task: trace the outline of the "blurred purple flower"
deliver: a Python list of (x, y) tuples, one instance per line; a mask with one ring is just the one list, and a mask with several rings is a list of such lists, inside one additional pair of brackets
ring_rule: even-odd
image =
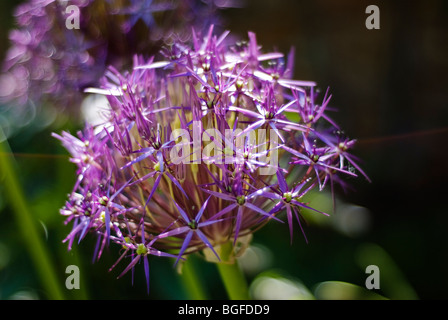
[[(219, 11), (226, 6), (214, 5), (215, 1), (202, 1), (196, 0), (174, 1), (165, 0), (125, 1), (76, 0), (66, 1), (44, 0), (28, 0), (17, 7), (14, 14), (16, 25), (9, 35), (10, 47), (3, 62), (3, 68), (0, 77), (0, 102), (3, 114), (8, 116), (8, 125), (10, 134), (16, 129), (29, 123), (42, 112), (48, 122), (63, 113), (80, 123), (84, 121), (81, 111), (80, 104), (87, 95), (82, 91), (88, 87), (100, 85), (99, 81), (110, 64), (120, 69), (132, 66), (134, 54), (149, 56), (158, 54), (162, 46), (170, 46), (174, 42), (188, 42), (192, 27), (199, 31), (204, 27), (203, 22), (218, 23)], [(66, 22), (70, 17), (70, 5), (79, 9), (79, 28), (68, 28)]]

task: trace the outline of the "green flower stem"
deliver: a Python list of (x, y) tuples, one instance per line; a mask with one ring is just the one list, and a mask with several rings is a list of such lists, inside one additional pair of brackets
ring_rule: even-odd
[(197, 268), (194, 257), (189, 257), (188, 260), (183, 263), (182, 268), (181, 280), (183, 284), (189, 299), (194, 300), (206, 300), (208, 299), (206, 291), (203, 286), (202, 278), (198, 275)]
[(236, 259), (232, 262), (229, 261), (229, 258), (232, 253), (233, 249), (232, 241), (222, 246), (222, 257), (223, 261), (217, 264), (218, 270), (227, 292), (230, 300), (250, 300), (249, 292), (248, 288), (247, 281)]
[(55, 269), (52, 263), (51, 257), (44, 244), (36, 226), (35, 220), (29, 210), (18, 179), (14, 165), (14, 159), (8, 145), (6, 139), (2, 139), (3, 133), (0, 127), (0, 176), (4, 181), (4, 190), (9, 199), (10, 204), (14, 211), (17, 220), (17, 224), (22, 234), (22, 237), (34, 263), (41, 280), (47, 292), (49, 299), (58, 300), (62, 300), (64, 297), (60, 286), (60, 282), (57, 278)]
[[(71, 179), (67, 179), (68, 175), (73, 174), (73, 164), (67, 160), (68, 156), (65, 158), (61, 158), (54, 162), (58, 171), (56, 185), (61, 189), (61, 200), (65, 198), (66, 196), (65, 190), (70, 190), (72, 187), (72, 183)], [(80, 248), (77, 246), (73, 246), (69, 252), (66, 245), (62, 245), (62, 240), (61, 244), (58, 248), (58, 255), (61, 262), (66, 266), (71, 265), (75, 265), (79, 267), (81, 274), (83, 273), (84, 266), (82, 265), (86, 262), (82, 259)], [(65, 297), (66, 299), (83, 300), (89, 300), (89, 290), (88, 283), (85, 276), (80, 276), (80, 288), (75, 290), (70, 290), (69, 295)], [(57, 239), (64, 239), (67, 235), (67, 230), (64, 228), (57, 228)]]

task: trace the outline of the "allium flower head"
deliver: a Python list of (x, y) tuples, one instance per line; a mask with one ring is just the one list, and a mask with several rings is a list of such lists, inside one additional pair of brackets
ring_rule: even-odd
[[(95, 127), (88, 127), (76, 137), (65, 132), (56, 136), (65, 145), (78, 169), (76, 184), (61, 212), (74, 227), (65, 240), (71, 245), (77, 238), (79, 242), (88, 232), (98, 235), (97, 258), (111, 241), (125, 250), (119, 261), (130, 257), (129, 263), (122, 274), (133, 268), (143, 257), (146, 275), (149, 280), (148, 255), (175, 257), (176, 264), (195, 252), (204, 252), (210, 260), (222, 261), (221, 246), (231, 241), (236, 248), (246, 243), (251, 234), (269, 222), (289, 231), (292, 239), (296, 222), (301, 227), (301, 212), (304, 208), (327, 216), (304, 201), (303, 196), (315, 188), (323, 189), (328, 181), (337, 182), (345, 175), (356, 176), (351, 166), (358, 168), (349, 152), (353, 145), (352, 140), (337, 141), (331, 135), (339, 129), (324, 112), (330, 98), (327, 94), (319, 104), (314, 81), (292, 80), (293, 52), (286, 57), (280, 52), (263, 53), (254, 33), (250, 32), (246, 43), (228, 44), (228, 32), (215, 36), (213, 25), (204, 36), (194, 33), (190, 44), (175, 44), (164, 51), (165, 59), (161, 60), (134, 58), (134, 69), (126, 73), (110, 67), (98, 88), (88, 88), (88, 92), (105, 96), (109, 102), (102, 113), (104, 122)], [(295, 113), (299, 121), (289, 119)]]

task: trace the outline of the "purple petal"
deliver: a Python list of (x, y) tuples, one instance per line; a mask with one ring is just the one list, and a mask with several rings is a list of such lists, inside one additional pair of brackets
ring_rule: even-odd
[(215, 219), (231, 211), (236, 207), (239, 205), (237, 203), (233, 203), (214, 215), (214, 216), (209, 219)]
[(273, 77), (266, 73), (258, 70), (255, 70), (252, 75), (259, 79), (263, 81), (273, 82)]
[(354, 160), (350, 157), (344, 154), (344, 157), (360, 172), (361, 172), (362, 175), (370, 182), (372, 182), (370, 178), (367, 175), (357, 164)]
[(139, 156), (133, 160), (129, 162), (119, 169), (121, 169), (122, 170), (150, 156), (151, 156), (154, 151), (154, 149), (153, 148), (149, 148), (153, 150), (146, 152), (143, 154)]
[(212, 196), (209, 196), (202, 206), (195, 219), (196, 222), (199, 222), (207, 205), (208, 202), (211, 197)]
[(149, 264), (147, 255), (146, 255), (143, 257), (144, 261), (144, 269), (146, 280), (147, 288), (147, 292), (149, 295), (150, 281), (149, 268)]
[(234, 246), (236, 243), (236, 241), (238, 237), (239, 231), (241, 225), (242, 217), (242, 212), (243, 206), (239, 206), (237, 216), (236, 218), (235, 231)]
[(271, 192), (270, 190), (272, 190), (272, 186), (267, 186), (252, 193), (246, 196), (246, 200), (251, 199), (257, 196), (263, 196), (267, 197), (271, 199), (281, 199), (283, 198), (279, 195)]
[(227, 194), (213, 191), (205, 189), (202, 190), (207, 193), (215, 196), (222, 199), (230, 201), (235, 201), (235, 197), (231, 196)]
[(261, 61), (270, 60), (282, 58), (285, 55), (282, 53), (278, 52), (274, 52), (272, 53), (262, 54), (258, 56), (258, 61)]
[(264, 116), (263, 116), (258, 113), (245, 109), (240, 108), (238, 107), (232, 106), (227, 109), (230, 111), (236, 111), (245, 115), (246, 116), (254, 118), (264, 119)]
[(284, 222), (274, 216), (266, 212), (254, 205), (250, 203), (247, 202), (243, 205), (248, 208), (259, 213), (269, 218), (275, 219), (276, 220), (282, 223)]
[(121, 186), (119, 190), (118, 190), (109, 198), (109, 202), (113, 201), (116, 196), (121, 193), (124, 188), (129, 185), (129, 183), (133, 180), (135, 176), (134, 176), (130, 179), (125, 183), (124, 183), (122, 187)]
[(285, 204), (283, 201), (281, 202), (279, 202), (270, 210), (269, 214), (272, 215), (275, 213), (279, 212), (280, 211), (284, 208)]
[(227, 219), (219, 219), (215, 220), (209, 220), (202, 222), (198, 224), (198, 227), (202, 227), (206, 226), (219, 222), (226, 220)]
[(187, 223), (191, 220), (190, 219), (185, 211), (173, 200), (174, 203), (181, 215), (185, 222)]
[(311, 160), (303, 154), (298, 151), (286, 146), (287, 145), (281, 145), (282, 148), (290, 153), (295, 156), (298, 157), (307, 161)]
[(198, 229), (197, 228), (196, 233), (199, 237), (206, 245), (208, 247), (211, 249), (218, 259), (220, 262), (220, 258), (209, 241), (208, 240), (204, 233), (203, 233)]
[(289, 191), (289, 189), (286, 181), (282, 173), (278, 170), (276, 174), (277, 174), (277, 179), (279, 184), (280, 190), (284, 193), (288, 191)]
[(276, 115), (280, 114), (286, 110), (288, 108), (293, 105), (297, 102), (297, 100), (293, 100), (283, 106), (278, 110), (277, 109)]
[(145, 208), (147, 206), (154, 193), (157, 189), (158, 185), (159, 184), (162, 177), (162, 174), (159, 174), (155, 181), (155, 182), (153, 186), (150, 194), (145, 204)]
[(188, 197), (186, 193), (180, 184), (175, 177), (170, 174), (169, 172), (165, 172), (165, 173), (168, 177), (181, 191), (185, 196), (188, 200)]
[(134, 68), (135, 70), (142, 69), (151, 69), (162, 68), (167, 66), (171, 64), (173, 62), (167, 61), (157, 61), (159, 62), (155, 62), (148, 65), (138, 66)]
[(109, 242), (110, 234), (110, 214), (108, 209), (106, 206), (105, 211), (105, 219), (106, 229), (108, 240)]
[(79, 244), (86, 234), (87, 230), (89, 229), (90, 223), (88, 221), (84, 221), (81, 225), (85, 225), (82, 229), (82, 231), (80, 235), (78, 240), (78, 244)]
[(140, 183), (140, 182), (153, 177), (154, 175), (158, 173), (158, 171), (153, 171), (139, 179), (135, 181), (131, 184), (129, 185), (134, 185), (138, 183)]
[(284, 128), (292, 129), (304, 132), (311, 130), (313, 130), (306, 126), (300, 124), (285, 120), (279, 119), (274, 119), (270, 121), (281, 124), (285, 127)]
[(294, 206), (293, 209), (300, 228), (305, 239), (306, 243), (308, 243), (308, 240), (305, 233), (301, 223), (300, 220), (300, 218), (296, 208)]
[(293, 199), (292, 201), (291, 199), (291, 203), (296, 204), (294, 205), (298, 206), (311, 210), (315, 211), (322, 214), (326, 216), (328, 216), (330, 215), (326, 213), (313, 208), (306, 205), (298, 201)]
[(224, 40), (230, 32), (229, 30), (225, 30), (221, 36), (216, 40), (216, 46), (219, 46)]
[(316, 86), (316, 82), (312, 81), (291, 80), (287, 79), (280, 79), (278, 80), (279, 84), (280, 84), (289, 88), (297, 89), (301, 89), (301, 87), (314, 87)]
[(275, 125), (273, 121), (272, 121), (270, 122), (269, 123), (270, 127), (272, 128), (277, 135), (282, 140), (283, 144), (285, 141), (284, 139)]
[[(160, 251), (152, 248), (150, 248), (150, 254), (153, 255), (161, 257), (164, 257), (177, 258), (177, 255), (175, 255), (163, 252)], [(183, 258), (180, 259), (184, 260)]]
[(135, 266), (140, 259), (141, 257), (141, 255), (136, 255), (131, 262), (123, 271), (117, 278), (120, 278), (125, 274), (132, 268)]
[(292, 216), (291, 207), (288, 203), (286, 206), (287, 214), (287, 220), (289, 225), (290, 235), (290, 241), (292, 245), (293, 235), (293, 223)]
[(262, 119), (258, 121), (254, 123), (253, 123), (246, 128), (242, 131), (235, 136), (238, 137), (239, 137), (246, 134), (251, 131), (256, 129), (263, 125), (266, 121), (265, 119)]
[(187, 248), (189, 244), (194, 233), (193, 229), (192, 231), (191, 229), (186, 236), (183, 243), (177, 258), (175, 263), (174, 265), (176, 266), (182, 255)]
[(163, 232), (156, 237), (160, 239), (168, 237), (173, 236), (187, 232), (190, 230), (191, 230), (189, 226), (183, 226), (166, 232)]

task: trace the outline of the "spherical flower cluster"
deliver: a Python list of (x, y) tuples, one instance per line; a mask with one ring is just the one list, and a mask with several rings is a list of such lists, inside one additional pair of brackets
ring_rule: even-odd
[(55, 135), (70, 152), (72, 161), (77, 165), (77, 181), (61, 213), (74, 225), (66, 240), (70, 248), (76, 239), (80, 242), (89, 232), (99, 236), (95, 256), (100, 257), (104, 247), (111, 242), (123, 247), (123, 253), (117, 262), (129, 257), (129, 263), (120, 276), (143, 260), (146, 276), (149, 282), (149, 255), (173, 257), (177, 263), (195, 252), (203, 252), (210, 260), (223, 261), (221, 247), (229, 242), (237, 247), (245, 244), (252, 233), (267, 223), (277, 223), (281, 229), (286, 225), (292, 240), (295, 223), (301, 228), (301, 210), (307, 209), (327, 215), (304, 202), (303, 197), (314, 188), (321, 190), (327, 185), (342, 181), (343, 176), (356, 176), (354, 168), (363, 173), (350, 153), (355, 141), (343, 138), (337, 125), (325, 113), (331, 97), (327, 93), (319, 104), (315, 82), (292, 80), (293, 50), (287, 58), (280, 52), (263, 53), (254, 33), (249, 32), (247, 40), (227, 45), (228, 31), (217, 37), (211, 28), (203, 37), (193, 33), (191, 45), (174, 45), (163, 51), (165, 59), (144, 61), (136, 57), (132, 72), (122, 73), (111, 67), (106, 74), (100, 87), (88, 89), (90, 93), (104, 95), (108, 102), (102, 111), (104, 122), (94, 127), (89, 126), (75, 137), (66, 132)]

